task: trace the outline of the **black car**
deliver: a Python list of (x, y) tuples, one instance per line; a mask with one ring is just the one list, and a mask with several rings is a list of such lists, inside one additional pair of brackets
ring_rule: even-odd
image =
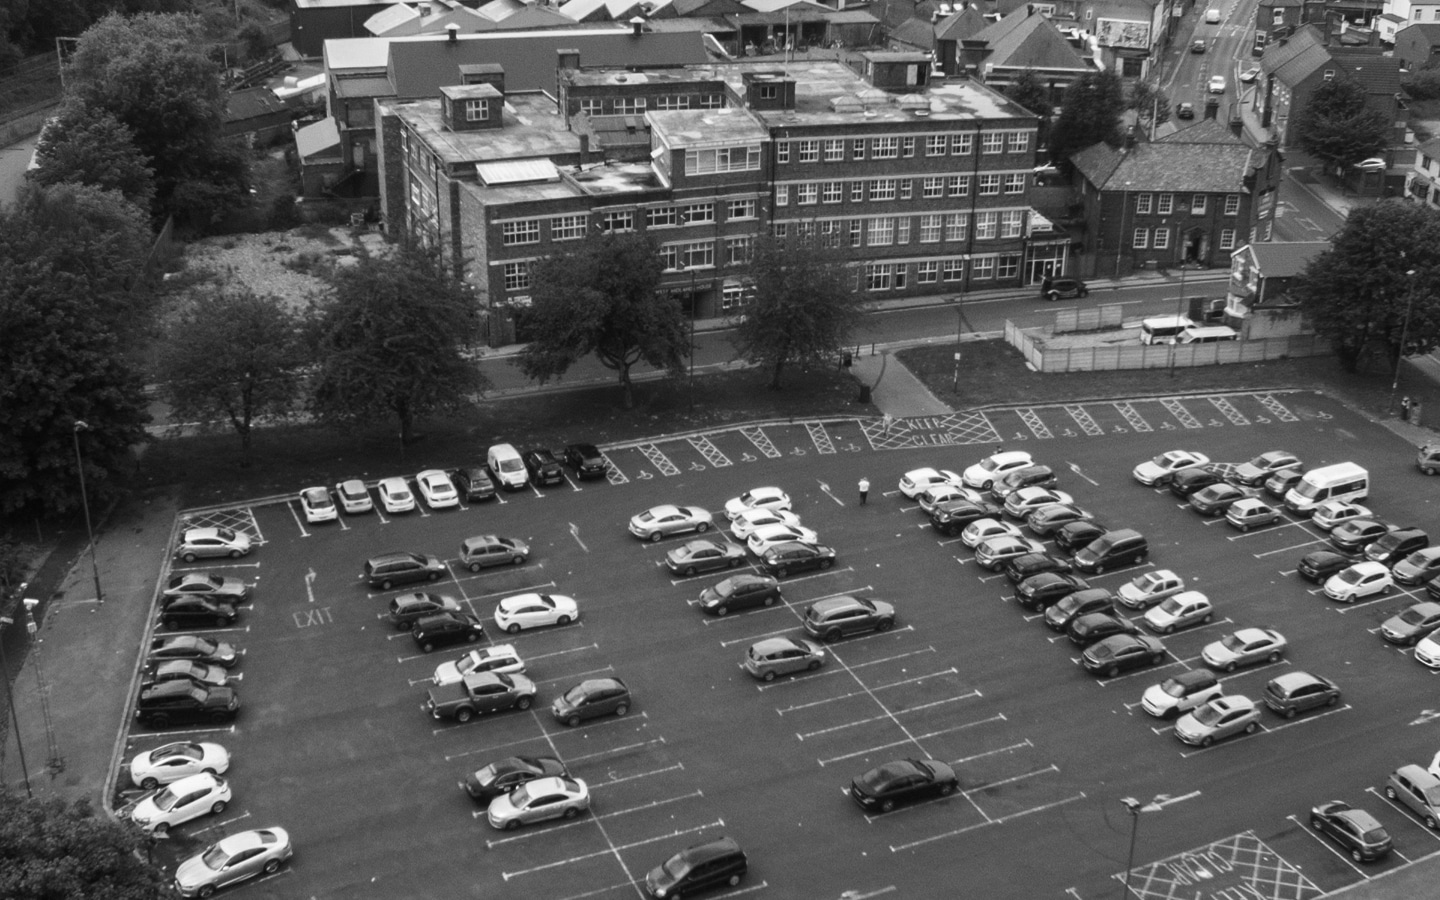
[(1109, 529), (1101, 523), (1092, 520), (1072, 522), (1062, 526), (1054, 532), (1053, 538), (1058, 548), (1065, 552), (1072, 554), (1085, 547), (1106, 533)]
[(1283, 499), (1287, 492), (1300, 481), (1304, 473), (1302, 469), (1297, 467), (1292, 469), (1283, 469), (1268, 477), (1264, 482), (1264, 489), (1272, 498)]
[(1066, 594), (1046, 609), (1044, 619), (1047, 626), (1056, 631), (1065, 631), (1072, 620), (1084, 615), (1094, 613), (1107, 613), (1115, 611), (1115, 599), (1113, 594), (1107, 590), (1099, 588), (1090, 588)]
[(558, 484), (565, 480), (563, 469), (559, 461), (550, 450), (541, 448), (527, 450), (522, 454), (522, 458), (532, 483), (543, 485)]
[(410, 630), (416, 622), (425, 617), (438, 615), (448, 612), (460, 612), (459, 602), (450, 596), (423, 592), (399, 594), (388, 602), (388, 617), (397, 630), (403, 631)]
[(483, 626), (474, 615), (451, 612), (439, 615), (425, 617), (416, 622), (412, 628), (411, 632), (417, 646), (424, 652), (429, 653), (437, 647), (464, 642), (474, 643), (484, 636)]
[(1167, 654), (1165, 647), (1158, 639), (1143, 634), (1121, 634), (1104, 639), (1086, 648), (1081, 658), (1083, 667), (1089, 672), (1106, 677), (1113, 677), (1124, 671), (1159, 664)]
[(1003, 570), (1012, 583), (1017, 584), (1032, 576), (1044, 573), (1068, 572), (1071, 568), (1071, 563), (1046, 553), (1028, 553), (1008, 559), (1003, 565)]
[(242, 603), (247, 599), (249, 587), (239, 579), (231, 577), (224, 577), (203, 571), (189, 571), (174, 575), (167, 583), (161, 595), (162, 606), (177, 598), (184, 597), (202, 597), (213, 600), (232, 603)]
[(1353, 556), (1330, 550), (1317, 550), (1305, 554), (1297, 565), (1297, 572), (1304, 578), (1316, 584), (1323, 584), (1328, 578), (1353, 564), (1356, 560)]
[(603, 478), (607, 473), (606, 460), (594, 444), (587, 443), (570, 443), (563, 450), (563, 462), (573, 470), (577, 478), (584, 480)]
[(1171, 493), (1178, 497), (1186, 498), (1204, 488), (1212, 485), (1221, 483), (1224, 479), (1219, 473), (1206, 466), (1194, 466), (1176, 472), (1169, 485)]
[(767, 549), (760, 559), (760, 565), (768, 573), (775, 577), (784, 577), (788, 574), (813, 569), (825, 570), (834, 565), (835, 552), (831, 547), (795, 542), (786, 542)]
[(1330, 533), (1330, 541), (1332, 545), (1344, 552), (1355, 553), (1387, 534), (1397, 529), (1397, 527), (1376, 519), (1363, 519), (1347, 521), (1335, 527)]
[(644, 881), (646, 895), (657, 900), (675, 898), (722, 885), (736, 886), (749, 869), (747, 857), (736, 841), (727, 836), (706, 843), (689, 847), (671, 856), (663, 863), (648, 872)]
[(1055, 533), (1059, 528), (1071, 522), (1090, 520), (1094, 518), (1089, 512), (1071, 504), (1050, 504), (1031, 511), (1026, 518), (1026, 524), (1034, 535), (1045, 537)]
[(1177, 119), (1193, 119), (1195, 115), (1194, 105), (1190, 102), (1181, 102), (1177, 104), (1176, 115)]
[(1056, 603), (1066, 596), (1075, 592), (1088, 589), (1089, 585), (1084, 579), (1077, 575), (1059, 572), (1044, 572), (1024, 578), (1016, 587), (1015, 598), (1020, 605), (1030, 610), (1039, 611)]
[(1329, 836), (1346, 849), (1354, 861), (1361, 862), (1378, 859), (1388, 855), (1393, 845), (1392, 838), (1377, 819), (1367, 812), (1353, 808), (1341, 801), (1330, 801), (1312, 809), (1310, 819), (1312, 827), (1315, 831)]
[(895, 611), (893, 606), (886, 602), (850, 595), (841, 595), (816, 601), (808, 606), (804, 615), (803, 626), (808, 635), (831, 643), (844, 636), (872, 631), (885, 632), (893, 628), (895, 621)]
[(443, 562), (433, 555), (407, 552), (392, 552), (373, 557), (364, 563), (363, 576), (369, 585), (387, 591), (394, 586), (422, 581), (435, 581), (449, 572)]
[(569, 771), (561, 760), (550, 757), (510, 757), (488, 765), (467, 776), (462, 785), (467, 793), (473, 800), (486, 805), (496, 797), (507, 794), (527, 782), (544, 777), (569, 777)]
[(722, 616), (733, 610), (770, 606), (781, 600), (781, 592), (774, 578), (749, 574), (737, 574), (703, 590), (699, 597), (699, 605), (702, 610), (713, 615)]
[(185, 679), (162, 682), (143, 689), (137, 702), (134, 714), (136, 720), (151, 727), (162, 728), (172, 724), (193, 723), (219, 723), (234, 720), (239, 707), (239, 698), (231, 687), (206, 687)]
[(171, 600), (160, 613), (161, 624), (168, 630), (177, 630), (191, 628), (229, 627), (234, 624), (239, 614), (233, 605), (200, 597), (181, 597)]
[(935, 796), (947, 796), (958, 791), (958, 779), (953, 769), (945, 763), (931, 759), (901, 759), (876, 767), (852, 780), (849, 793), (853, 800), (866, 810), (891, 811), (897, 804)]
[(957, 535), (972, 522), (982, 518), (998, 518), (1003, 512), (1001, 507), (988, 501), (977, 502), (963, 498), (957, 498), (939, 503), (932, 507), (928, 514), (933, 528), (943, 534), (949, 536)]
[(171, 660), (147, 664), (142, 674), (142, 686), (146, 687), (167, 681), (184, 680), (208, 687), (225, 686), (228, 682), (228, 672), (222, 667), (217, 665), (201, 663), (189, 660)]
[(454, 470), (450, 476), (460, 496), (464, 501), (469, 502), (494, 498), (496, 494), (494, 483), (485, 467), (481, 466), (472, 466)]
[(1088, 285), (1078, 278), (1062, 277), (1057, 278), (1047, 277), (1041, 283), (1041, 298), (1050, 301), (1056, 301), (1063, 298), (1078, 298), (1088, 296)]
[(153, 638), (146, 658), (152, 663), (167, 660), (190, 660), (217, 665), (227, 668), (235, 666), (239, 660), (239, 654), (235, 647), (227, 643), (215, 641), (198, 635), (178, 635), (167, 637)]
[(1139, 626), (1129, 618), (1113, 613), (1093, 613), (1077, 617), (1070, 622), (1066, 629), (1066, 633), (1072, 643), (1079, 647), (1087, 647), (1107, 638), (1119, 635), (1135, 635), (1139, 633)]

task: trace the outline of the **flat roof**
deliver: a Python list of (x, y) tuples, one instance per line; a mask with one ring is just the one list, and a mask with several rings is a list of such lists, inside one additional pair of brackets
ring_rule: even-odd
[(597, 68), (565, 69), (564, 76), (569, 83), (579, 87), (649, 84), (699, 84), (709, 82), (716, 84), (720, 90), (724, 90), (724, 82), (712, 68), (706, 67), (688, 66), (647, 69), (643, 71), (615, 68)]
[(644, 115), (655, 136), (672, 148), (698, 149), (761, 143), (769, 141), (769, 132), (750, 110), (731, 107), (721, 109), (693, 110), (651, 111)]
[(460, 166), (473, 163), (579, 154), (579, 137), (565, 128), (565, 121), (550, 98), (538, 92), (509, 94), (503, 107), (501, 128), (488, 128), (471, 131), (455, 131), (444, 125), (439, 99), (385, 102), (386, 107), (406, 123), (447, 166)]

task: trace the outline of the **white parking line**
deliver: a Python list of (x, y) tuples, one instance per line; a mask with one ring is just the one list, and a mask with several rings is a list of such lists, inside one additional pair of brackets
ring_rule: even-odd
[(245, 820), (251, 817), (251, 813), (248, 811), (240, 815), (218, 822), (213, 823), (204, 828), (188, 833), (189, 836), (194, 837), (216, 829), (221, 829), (222, 831), (232, 824)]
[[(1367, 880), (1372, 879), (1372, 875), (1353, 862), (1349, 855), (1338, 851), (1331, 841), (1326, 840), (1324, 836), (1292, 814), (1287, 816), (1297, 826), (1308, 834), (1320, 845), (1342, 860), (1358, 874)], [(1392, 847), (1391, 852), (1403, 859), (1407, 863), (1412, 862)]]
[(666, 739), (662, 736), (654, 739), (607, 749), (589, 754), (569, 757), (569, 762), (573, 764), (591, 760), (615, 754), (643, 748), (657, 743), (662, 744), (666, 743)]
[[(685, 829), (676, 829), (670, 833), (621, 845), (612, 845), (610, 849), (578, 855), (567, 859), (552, 862), (512, 872), (502, 872), (502, 879), (507, 882), (513, 878), (555, 868), (572, 863), (601, 856), (615, 855), (618, 860), (622, 851), (714, 828), (723, 828), (725, 824), (722, 818), (714, 822)], [(626, 875), (630, 874), (627, 867)]]
[(914, 743), (918, 746), (918, 742), (924, 740), (981, 725), (1002, 721), (1008, 721), (1004, 714), (998, 714), (987, 718), (941, 729), (924, 734), (908, 737), (904, 740), (896, 741), (832, 757), (817, 760), (818, 764), (823, 767), (831, 763), (843, 761), (871, 754), (883, 750)]
[(591, 675), (610, 672), (614, 672), (614, 667), (608, 665), (604, 667), (552, 678), (541, 680), (535, 680), (535, 684), (549, 684), (577, 679), (582, 679)]
[[(777, 709), (777, 713), (782, 716), (787, 713), (811, 708), (829, 703), (854, 697), (867, 695), (867, 691), (859, 690), (798, 705)], [(885, 685), (878, 686), (873, 690), (879, 690), (887, 688), (920, 681), (943, 674), (956, 674), (958, 670), (953, 668)]]
[(611, 786), (651, 776), (684, 769), (683, 763), (677, 763), (670, 766), (645, 772), (619, 777), (611, 776), (604, 782), (593, 782), (590, 787), (594, 790), (603, 787)]
[[(683, 800), (703, 796), (703, 791), (696, 790), (688, 794), (656, 801), (625, 809), (598, 815), (592, 813), (590, 820), (605, 820), (635, 812), (647, 810)], [(486, 840), (488, 850), (498, 846), (523, 840), (533, 836), (546, 835), (569, 828), (590, 824), (590, 821), (578, 820), (567, 823), (556, 825), (546, 829), (528, 832), (506, 838)], [(478, 810), (471, 813), (476, 818), (487, 815), (489, 810)]]
[(1013, 752), (1023, 749), (1030, 749), (1034, 746), (1029, 739), (1022, 742), (983, 752), (959, 759), (953, 761), (949, 763), (952, 767), (962, 765), (986, 757), (1002, 753)]
[(1261, 553), (1251, 554), (1254, 558), (1259, 559), (1282, 553), (1288, 553), (1306, 547), (1314, 546), (1316, 544), (1328, 543), (1328, 539), (1323, 537), (1313, 540)]
[[(956, 798), (955, 794), (940, 796), (925, 801), (913, 803), (898, 807), (888, 812), (870, 813), (865, 813), (864, 818), (867, 824), (873, 824), (877, 819), (894, 817), (908, 811), (919, 809), (943, 802), (948, 802)], [(848, 790), (842, 787), (841, 794), (850, 799), (851, 795)]]
[[(1084, 798), (1085, 794), (1081, 793), (1050, 803), (1027, 809), (998, 818), (992, 818), (971, 801), (976, 810), (984, 817), (985, 821), (958, 829), (899, 845), (890, 845), (891, 852), (895, 852), (910, 849), (950, 837), (957, 836), (979, 828), (998, 825), (1011, 820), (1050, 809)], [(986, 790), (1019, 780), (1054, 771), (1058, 773), (1058, 768), (1052, 765), (1046, 769), (1039, 770), (967, 790), (962, 793), (968, 800), (973, 793)]]
[(131, 733), (128, 739), (132, 742), (144, 739), (154, 739), (168, 741), (179, 735), (228, 733), (232, 734), (236, 733), (236, 726), (232, 724), (224, 727), (175, 730), (166, 730), (143, 733)]

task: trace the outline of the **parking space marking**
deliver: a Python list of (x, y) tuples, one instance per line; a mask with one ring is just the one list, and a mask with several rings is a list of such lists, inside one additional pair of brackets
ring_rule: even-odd
[[(723, 828), (725, 824), (722, 818), (714, 822), (683, 829), (676, 829), (670, 833), (636, 841), (623, 845), (612, 845), (610, 849), (582, 854), (563, 860), (551, 862), (512, 872), (501, 872), (502, 878), (507, 882), (513, 878), (555, 868), (588, 859), (614, 854), (618, 860), (620, 851), (627, 850), (714, 828)], [(626, 866), (626, 876), (630, 874)]]
[(1371, 786), (1364, 790), (1374, 795), (1401, 814), (1409, 821), (1415, 823), (1426, 835), (1435, 840), (1440, 841), (1440, 834), (1425, 826), (1423, 820), (1417, 817), (1415, 813), (1407, 806), (1397, 800), (1391, 800), (1384, 791)]
[[(554, 825), (545, 829), (534, 830), (505, 838), (486, 840), (487, 849), (493, 849), (497, 846), (525, 840), (531, 837), (547, 835), (566, 829), (590, 824), (594, 821), (614, 818), (636, 812), (643, 811), (687, 799), (703, 796), (703, 791), (696, 790), (688, 794), (654, 801), (638, 806), (597, 815), (593, 813), (586, 819), (579, 819), (566, 823)], [(488, 810), (472, 811), (472, 817), (478, 818), (488, 814)]]
[(1254, 558), (1259, 559), (1274, 555), (1293, 552), (1300, 549), (1313, 546), (1317, 544), (1324, 544), (1328, 542), (1325, 537), (1319, 537), (1314, 540), (1308, 541), (1261, 553), (1251, 554)]
[(639, 444), (635, 449), (639, 450), (646, 458), (662, 475), (669, 477), (679, 474), (681, 470), (653, 443)]
[(627, 484), (630, 479), (621, 471), (608, 454), (602, 451), (600, 456), (604, 459), (605, 465), (605, 475), (607, 482), (613, 485)]
[(603, 667), (565, 675), (553, 678), (538, 680), (534, 680), (535, 685), (548, 684), (576, 679), (583, 679), (592, 675), (597, 675), (603, 673), (613, 672), (614, 668), (611, 664)]
[(202, 834), (218, 829), (224, 831), (234, 824), (245, 820), (251, 818), (251, 813), (247, 811), (241, 815), (210, 824), (204, 828), (198, 829), (192, 832), (187, 832), (187, 836), (192, 837), (197, 837)]
[(763, 457), (770, 459), (778, 458), (782, 455), (761, 427), (753, 426), (748, 426), (739, 428), (739, 433), (750, 441)]
[(1105, 431), (1082, 405), (1068, 404), (1063, 407), (1087, 436), (1103, 436)]
[[(1348, 854), (1340, 852), (1331, 841), (1327, 841), (1307, 823), (1303, 823), (1292, 814), (1285, 817), (1290, 820), (1301, 830), (1311, 837), (1315, 842), (1333, 854), (1366, 880), (1370, 880), (1373, 876), (1369, 873), (1355, 864)], [(1402, 859), (1408, 864), (1411, 860), (1392, 847), (1391, 852)]]
[[(782, 716), (789, 712), (794, 712), (857, 696), (863, 695), (865, 691), (855, 691), (810, 702), (777, 709), (776, 713)], [(880, 690), (912, 683), (917, 683), (937, 676), (949, 674), (957, 674), (959, 670), (952, 668), (912, 678), (877, 686), (874, 690)]]
[(899, 852), (948, 838), (953, 837), (984, 827), (994, 826), (1022, 817), (1044, 811), (1085, 798), (1084, 792), (1049, 803), (1015, 812), (999, 818), (992, 818), (973, 800), (973, 794), (1042, 774), (1058, 772), (1058, 768), (1053, 765), (1047, 768), (1009, 778), (963, 791), (962, 796), (969, 800), (976, 811), (983, 817), (985, 821), (899, 845), (890, 845), (891, 852)]
[(583, 755), (569, 757), (569, 762), (573, 764), (592, 760), (621, 753), (639, 749), (655, 744), (666, 744), (666, 739), (662, 736), (653, 739), (611, 748)]
[(129, 737), (132, 742), (144, 739), (153, 739), (169, 741), (178, 735), (188, 735), (219, 734), (223, 733), (230, 734), (236, 733), (236, 726), (232, 724), (223, 727), (172, 730), (162, 730), (137, 734), (132, 732)]
[(1022, 742), (986, 751), (949, 762), (952, 767), (962, 765), (973, 761), (1002, 753), (1015, 752), (1022, 749), (1033, 749), (1034, 744), (1027, 738)]
[[(626, 888), (640, 890), (638, 882), (625, 882), (565, 897), (559, 900), (585, 900), (599, 895)], [(723, 900), (768, 889), (768, 881), (763, 881), (757, 885), (751, 885), (731, 891), (715, 895), (713, 900)], [(869, 894), (849, 897), (846, 900), (861, 900), (893, 891), (892, 887)]]
[[(805, 679), (795, 679), (757, 684), (757, 690), (762, 691), (784, 686), (796, 684), (832, 675), (845, 674), (844, 670), (831, 668), (808, 674)], [(857, 669), (892, 661), (923, 653), (931, 653), (936, 652), (934, 646), (867, 662), (852, 664), (851, 669)]]
[[(796, 732), (797, 738), (802, 741), (811, 738), (828, 734), (877, 721), (888, 719), (899, 725), (898, 719), (899, 715), (937, 707), (945, 704), (981, 696), (977, 690), (968, 693), (912, 706), (894, 712), (877, 700), (883, 711), (880, 715), (855, 720), (838, 725), (803, 733)], [(865, 692), (870, 693), (868, 688)]]
[(1291, 412), (1270, 393), (1260, 395), (1255, 395), (1258, 402), (1280, 422), (1299, 422), (1298, 416)]
[[(1054, 435), (1043, 422), (1033, 408), (1024, 407), (1013, 410), (1037, 439), (1052, 439)], [(1024, 434), (1017, 434), (1017, 439), (1024, 439)]]
[(1130, 402), (1117, 402), (1112, 405), (1121, 415), (1132, 429), (1137, 432), (1152, 432), (1153, 428), (1134, 408)]
[(1178, 399), (1167, 398), (1160, 401), (1162, 407), (1181, 423), (1185, 429), (1198, 429), (1203, 427), (1202, 423), (1184, 407)]
[[(1242, 833), (1129, 870), (1131, 889), (1138, 900), (1162, 900), (1199, 894), (1211, 897), (1262, 897), (1280, 900), (1316, 900), (1326, 894), (1298, 869), (1269, 847), (1252, 832)], [(1118, 881), (1126, 882), (1126, 872), (1122, 871), (1111, 876)]]
[(1234, 425), (1241, 426), (1252, 424), (1250, 420), (1239, 410), (1233, 405), (1227, 397), (1215, 397), (1210, 399), (1211, 404)]
[(816, 422), (805, 422), (804, 426), (818, 454), (827, 455), (836, 453), (835, 447), (827, 431), (822, 423)]
[(731, 460), (713, 444), (707, 436), (701, 435), (699, 436), (690, 436), (686, 438), (687, 442), (704, 457), (711, 467), (722, 468), (732, 465)]
[(867, 756), (882, 750), (913, 743), (919, 746), (917, 742), (963, 730), (980, 725), (1003, 721), (1008, 721), (1002, 713), (987, 718), (960, 724), (900, 740), (828, 758), (817, 759), (817, 763), (822, 767), (832, 763), (845, 761), (858, 757)]

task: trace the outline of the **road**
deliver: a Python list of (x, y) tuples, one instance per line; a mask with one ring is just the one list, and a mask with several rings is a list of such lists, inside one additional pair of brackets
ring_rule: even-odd
[(0, 147), (0, 208), (14, 203), (38, 139), (38, 134), (16, 144)]

